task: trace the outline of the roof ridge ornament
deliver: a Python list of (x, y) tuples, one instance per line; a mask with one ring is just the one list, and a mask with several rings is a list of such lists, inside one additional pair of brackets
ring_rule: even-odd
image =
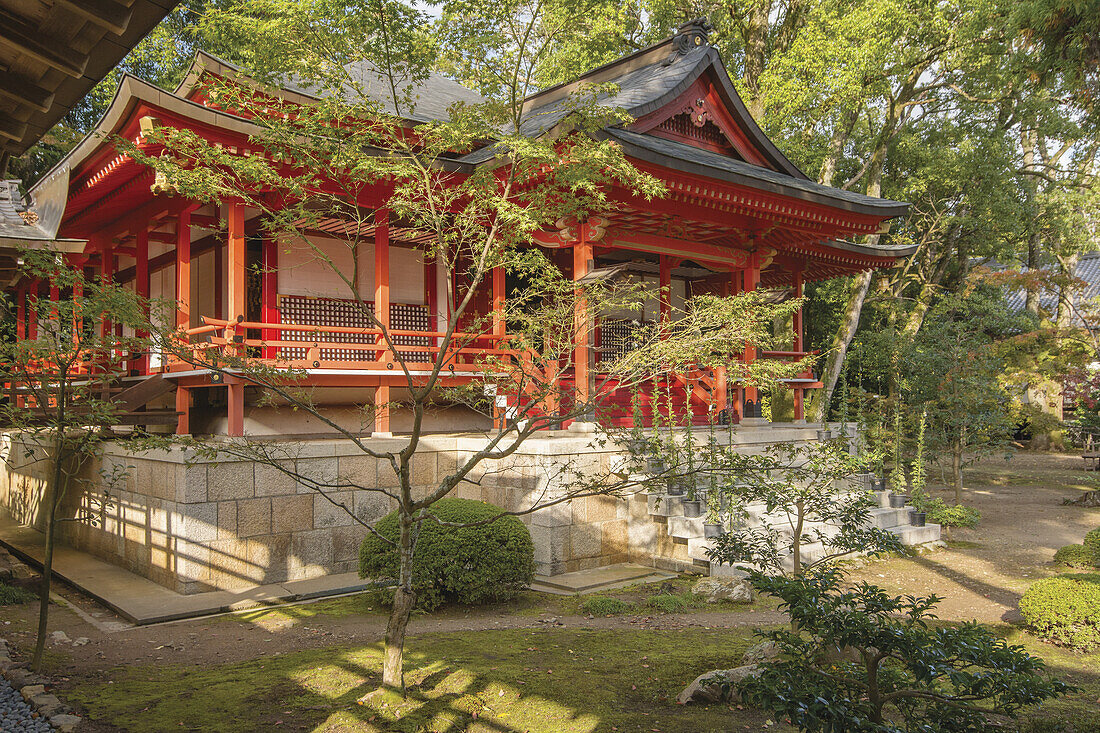
[(678, 56), (683, 56), (698, 47), (708, 45), (709, 32), (713, 30), (713, 25), (705, 18), (701, 17), (689, 21), (681, 25), (673, 37), (674, 51), (665, 61), (663, 65), (668, 66), (675, 62)]

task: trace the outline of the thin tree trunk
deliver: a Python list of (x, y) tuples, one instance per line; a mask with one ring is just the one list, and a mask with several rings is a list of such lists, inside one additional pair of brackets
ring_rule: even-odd
[(387, 625), (384, 640), (383, 686), (390, 689), (399, 690), (403, 695), (405, 690), (403, 675), (403, 648), (408, 622), (415, 603), (415, 593), (412, 583), (413, 549), (413, 518), (403, 511), (400, 518), (399, 557), (399, 571), (398, 584), (395, 590), (393, 605)]
[(799, 501), (795, 505), (797, 517), (794, 533), (792, 548), (793, 574), (797, 576), (802, 574), (801, 561), (801, 540), (804, 523), (804, 517), (803, 502)]
[[(1031, 212), (1031, 226), (1035, 228), (1028, 238), (1026, 267), (1032, 276), (1026, 284), (1025, 307), (1028, 312), (1038, 314), (1040, 306), (1039, 287), (1033, 276), (1040, 269), (1039, 254), (1041, 239), (1037, 217), (1034, 210), (1036, 204), (1037, 184), (1033, 177), (1025, 176), (1024, 184), (1025, 204)], [(1021, 144), (1023, 156), (1023, 167), (1025, 171), (1034, 169), (1036, 156), (1037, 136), (1035, 129), (1026, 129), (1021, 132)]]
[(767, 41), (772, 5), (771, 0), (755, 0), (750, 9), (745, 31), (744, 44), (744, 68), (743, 81), (748, 94), (747, 107), (752, 117), (758, 121), (762, 119), (764, 111), (764, 100), (760, 86), (760, 82), (767, 59)]
[(962, 460), (963, 446), (962, 441), (957, 441), (953, 447), (952, 456), (952, 479), (955, 492), (955, 501), (956, 505), (962, 504)]
[(52, 575), (52, 567), (55, 539), (55, 522), (56, 510), (61, 494), (61, 484), (64, 473), (64, 435), (57, 439), (54, 455), (54, 465), (51, 479), (46, 488), (45, 495), (46, 520), (45, 525), (45, 544), (42, 574), (39, 593), (39, 613), (36, 640), (31, 666), (35, 672), (40, 672), (48, 625), (49, 609)]

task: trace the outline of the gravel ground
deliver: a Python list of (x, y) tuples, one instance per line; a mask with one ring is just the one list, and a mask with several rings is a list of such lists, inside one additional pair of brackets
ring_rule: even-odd
[(53, 730), (48, 721), (42, 718), (34, 717), (34, 711), (22, 698), (18, 691), (14, 689), (6, 679), (0, 677), (0, 730), (4, 733), (48, 733)]

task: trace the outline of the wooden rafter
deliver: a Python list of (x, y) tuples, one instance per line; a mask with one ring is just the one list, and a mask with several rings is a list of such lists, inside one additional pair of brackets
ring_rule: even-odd
[(89, 58), (75, 50), (67, 43), (59, 39), (48, 36), (19, 16), (0, 7), (0, 24), (5, 30), (0, 36), (0, 45), (26, 55), (43, 64), (74, 78), (83, 76)]
[(10, 74), (0, 75), (0, 96), (42, 112), (48, 111), (55, 95), (50, 91), (29, 80)]
[(55, 4), (118, 35), (125, 33), (132, 16), (132, 10), (127, 4), (113, 0), (54, 0)]

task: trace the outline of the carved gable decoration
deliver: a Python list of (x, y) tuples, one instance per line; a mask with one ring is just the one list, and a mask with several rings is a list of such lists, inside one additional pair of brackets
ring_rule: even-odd
[(748, 135), (740, 128), (735, 117), (726, 107), (717, 89), (707, 75), (703, 75), (675, 100), (661, 108), (638, 119), (631, 127), (634, 131), (652, 135), (724, 155), (756, 165), (773, 169), (762, 152), (751, 143)]

